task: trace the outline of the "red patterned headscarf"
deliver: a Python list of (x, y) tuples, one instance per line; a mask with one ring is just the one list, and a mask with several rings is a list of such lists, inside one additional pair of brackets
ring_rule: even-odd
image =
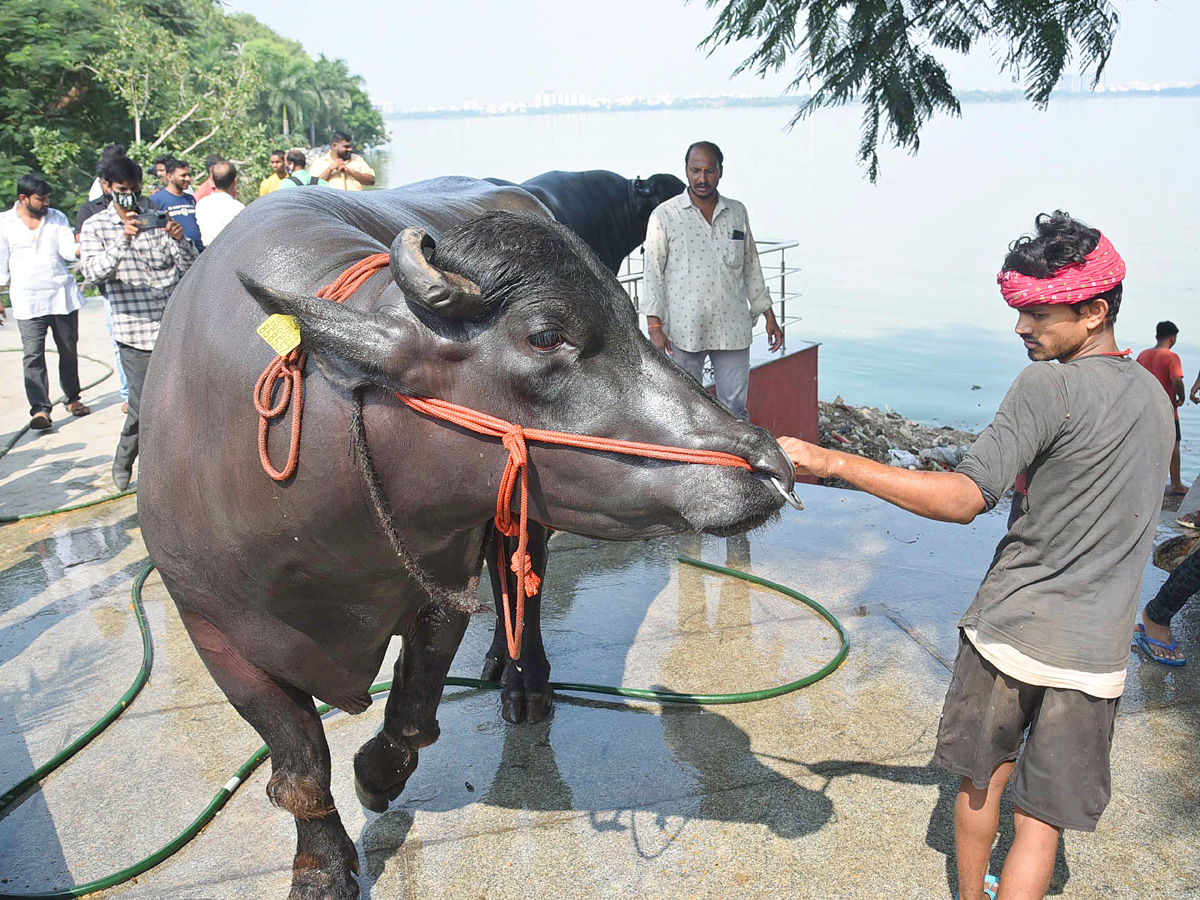
[(997, 277), (1003, 299), (1010, 307), (1017, 308), (1038, 304), (1053, 304), (1076, 303), (1092, 299), (1122, 282), (1126, 274), (1126, 264), (1108, 239), (1102, 235), (1096, 247), (1081, 263), (1065, 266), (1049, 278), (1043, 279), (1025, 275), (1014, 270), (1002, 271)]

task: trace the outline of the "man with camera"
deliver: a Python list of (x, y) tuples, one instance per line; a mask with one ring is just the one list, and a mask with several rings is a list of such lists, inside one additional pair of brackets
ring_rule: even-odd
[(111, 302), (114, 334), (129, 387), (128, 410), (113, 464), (113, 480), (120, 491), (128, 488), (138, 450), (140, 394), (165, 307), (172, 290), (196, 258), (198, 250), (184, 234), (182, 226), (141, 197), (142, 171), (138, 164), (126, 156), (111, 160), (102, 174), (111, 187), (113, 203), (84, 222), (80, 237), (80, 268), (86, 279), (102, 289)]
[(376, 180), (374, 171), (360, 155), (353, 153), (350, 135), (340, 131), (332, 133), (330, 151), (315, 160), (311, 169), (311, 175), (328, 181), (330, 187), (341, 190), (360, 191), (366, 186), (374, 185)]

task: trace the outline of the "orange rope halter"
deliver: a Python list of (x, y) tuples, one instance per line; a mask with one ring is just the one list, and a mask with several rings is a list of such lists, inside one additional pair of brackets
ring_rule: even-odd
[[(508, 565), (516, 577), (516, 626), (512, 625), (505, 567), (503, 539), (499, 543), (499, 567), (507, 645), (510, 658), (517, 662), (521, 657), (526, 598), (537, 594), (541, 586), (528, 551), (529, 460), (528, 441), (692, 464), (715, 465), (753, 470), (751, 464), (737, 455), (718, 451), (688, 449), (524, 427), (487, 414), (438, 399), (411, 397), (396, 393), (396, 397), (415, 411), (445, 421), (482, 435), (500, 438), (509, 455), (499, 488), (494, 523), (501, 536), (518, 538), (518, 546)], [(272, 478), (280, 482), (292, 476), (298, 467), (303, 368), (307, 353), (296, 349), (285, 356), (277, 356), (259, 378), (254, 391), (254, 404), (260, 416), (258, 446), (263, 470)], [(389, 264), (389, 255), (381, 252), (354, 263), (333, 283), (316, 292), (318, 297), (342, 303), (375, 273)], [(289, 405), (293, 404), (289, 454), (284, 470), (275, 470), (270, 461), (267, 448), (268, 421), (283, 414)], [(519, 517), (513, 520), (512, 503), (518, 479), (521, 486)], [(271, 400), (277, 380), (285, 385), (278, 401), (272, 405)]]

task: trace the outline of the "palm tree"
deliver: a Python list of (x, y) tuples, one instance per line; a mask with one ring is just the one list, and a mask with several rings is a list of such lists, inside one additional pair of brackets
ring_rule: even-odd
[(259, 39), (247, 43), (246, 52), (256, 60), (261, 73), (266, 104), (273, 114), (278, 109), (283, 135), (289, 136), (292, 124), (303, 127), (306, 110), (314, 113), (321, 101), (316, 85), (316, 73), (314, 63), (297, 44), (293, 47), (279, 42)]
[(315, 64), (315, 78), (320, 87), (318, 94), (318, 114), (310, 119), (310, 143), (316, 146), (316, 131), (318, 115), (324, 132), (344, 127), (344, 117), (351, 105), (351, 97), (347, 86), (355, 83), (356, 77), (350, 75), (346, 61), (341, 59), (330, 60), (321, 54)]

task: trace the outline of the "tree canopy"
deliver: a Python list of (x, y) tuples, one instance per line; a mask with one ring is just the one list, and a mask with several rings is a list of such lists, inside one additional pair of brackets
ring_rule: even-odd
[(55, 190), (54, 205), (69, 209), (78, 204), (92, 180), (100, 150), (111, 141), (128, 145), (130, 155), (144, 164), (166, 152), (197, 163), (204, 154), (218, 152), (239, 164), (239, 186), (255, 197), (270, 148), (327, 141), (331, 130), (348, 131), (362, 147), (381, 143), (386, 136), (380, 114), (371, 105), (360, 78), (350, 73), (345, 61), (310, 57), (299, 43), (285, 39), (247, 14), (226, 15), (217, 0), (5, 0), (0, 11), (0, 198), (14, 199), (16, 178), (29, 171), (42, 171)]
[(1076, 58), (1080, 75), (1090, 74), (1093, 88), (1098, 82), (1109, 57), (1120, 19), (1110, 0), (705, 0), (707, 8), (722, 6), (713, 29), (700, 46), (711, 50), (741, 39), (759, 42), (734, 73), (750, 70), (761, 76), (795, 66), (790, 90), (812, 90), (791, 121), (792, 125), (819, 107), (842, 105), (858, 97), (864, 106), (859, 157), (874, 182), (879, 172), (878, 148), (881, 138), (913, 153), (919, 149), (921, 127), (938, 111), (958, 115), (961, 111), (941, 58), (946, 54), (966, 54), (986, 41), (999, 49), (999, 67), (1022, 83), (1028, 100), (1044, 108), (1068, 64)]

